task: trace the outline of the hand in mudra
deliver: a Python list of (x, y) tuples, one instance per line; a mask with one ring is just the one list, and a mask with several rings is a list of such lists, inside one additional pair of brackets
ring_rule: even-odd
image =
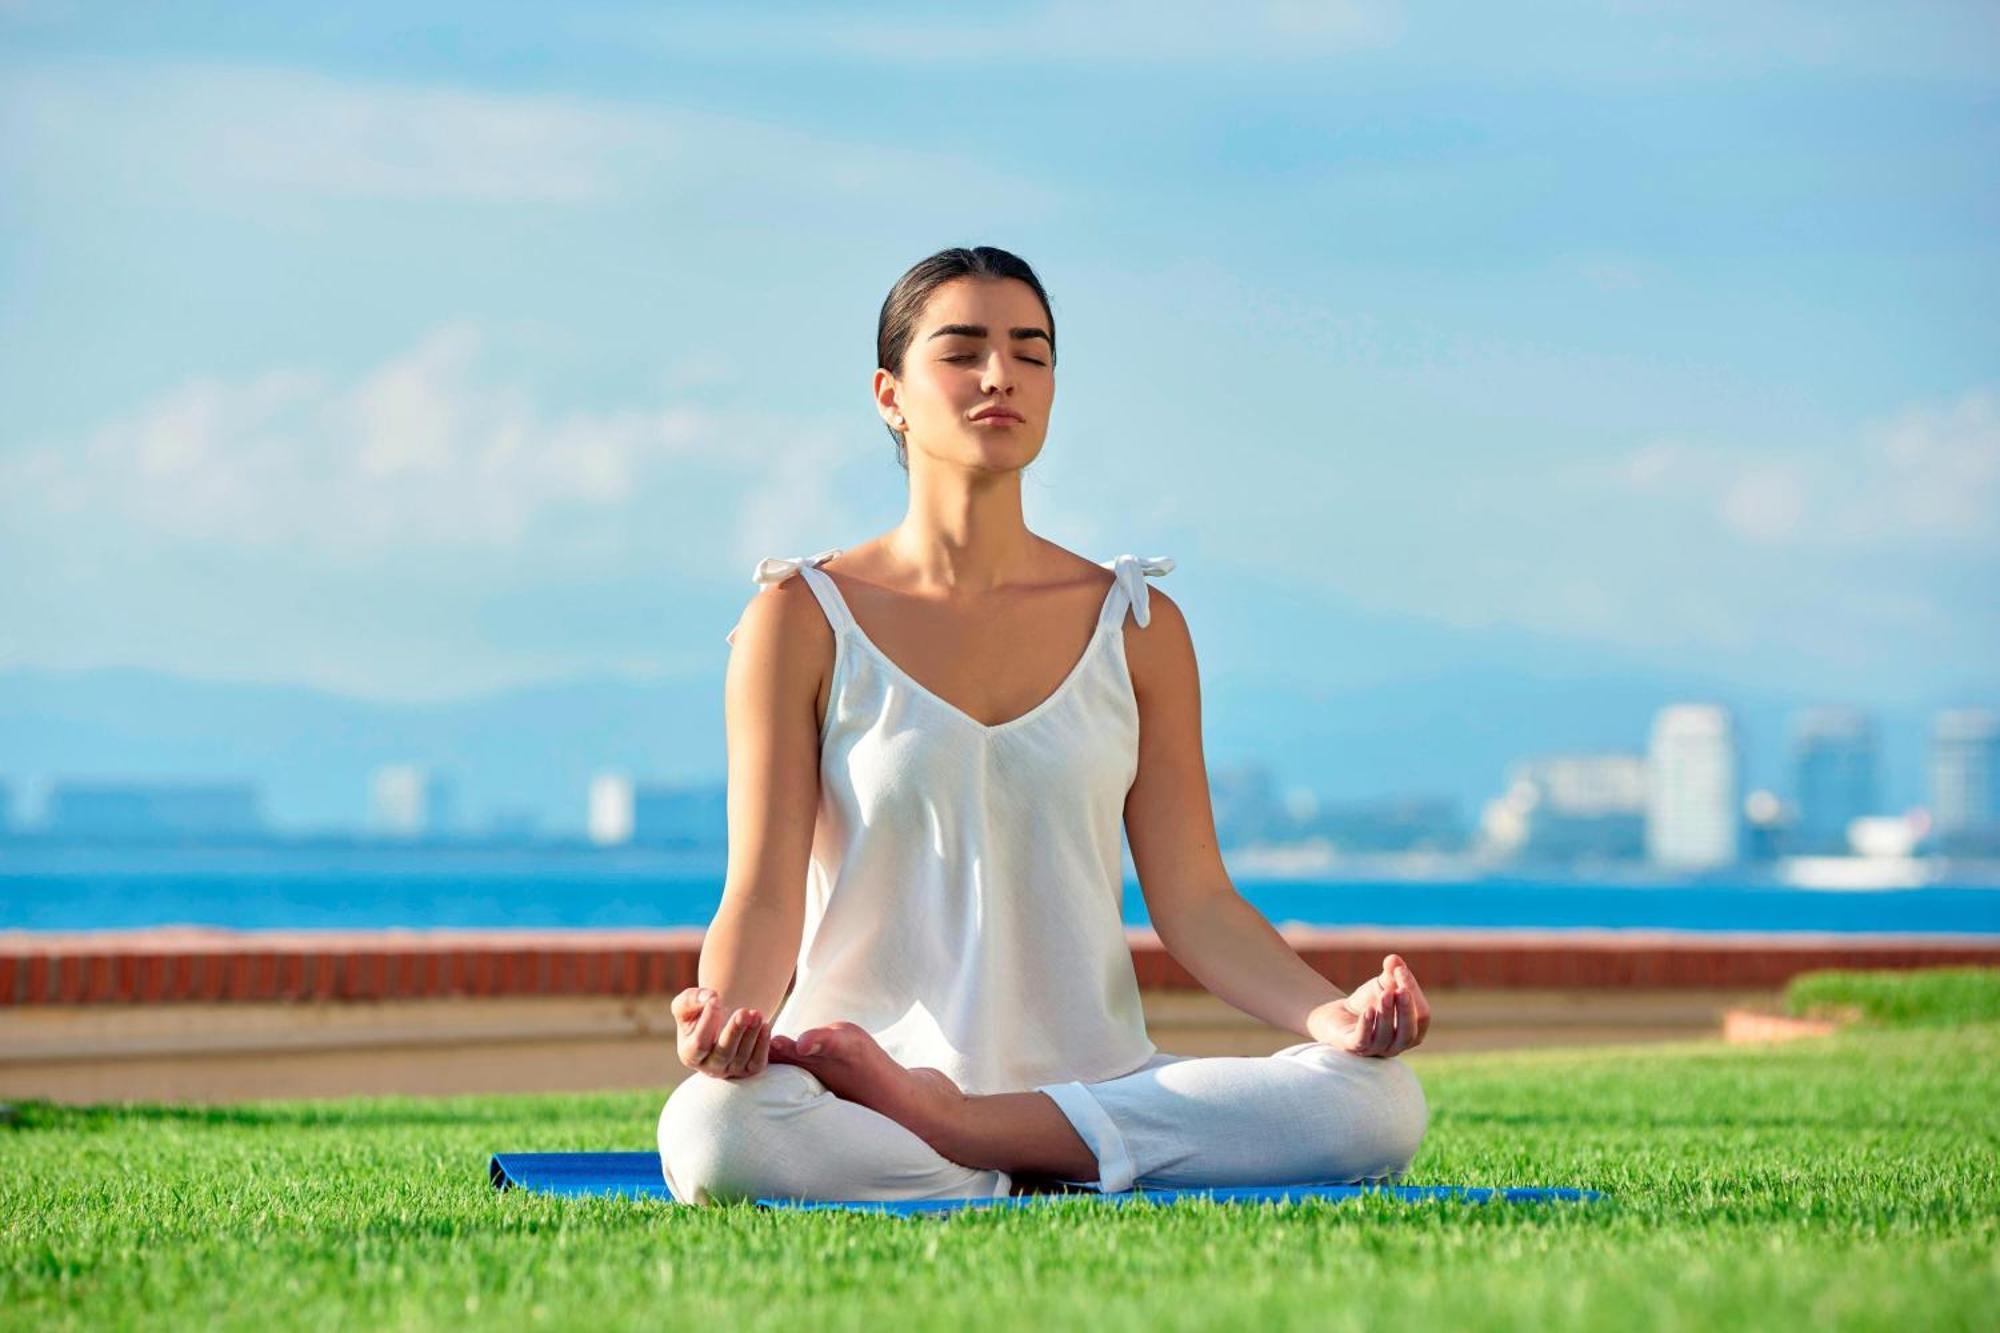
[(771, 1035), (770, 1026), (756, 1010), (738, 1008), (725, 1019), (719, 997), (710, 989), (689, 986), (676, 996), (669, 1006), (677, 1026), (677, 1054), (685, 1067), (720, 1078), (743, 1078), (761, 1072), (767, 1065)]
[(1355, 1054), (1380, 1057), (1393, 1056), (1422, 1042), (1429, 1026), (1430, 1007), (1410, 968), (1398, 954), (1385, 955), (1383, 971), (1351, 992), (1314, 1010), (1307, 1020), (1312, 1039)]

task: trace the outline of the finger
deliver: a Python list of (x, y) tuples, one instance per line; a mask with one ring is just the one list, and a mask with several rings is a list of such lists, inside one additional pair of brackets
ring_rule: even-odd
[(756, 1044), (747, 1066), (746, 1072), (753, 1075), (762, 1071), (767, 1066), (770, 1048), (773, 1038), (769, 1021), (761, 1025)]
[(1357, 1032), (1356, 1052), (1363, 1054), (1368, 1053), (1374, 1041), (1377, 1027), (1377, 1011), (1371, 1007), (1361, 1018)]
[(1373, 1006), (1377, 1019), (1378, 1030), (1386, 1035), (1391, 1029), (1395, 1012), (1396, 996), (1392, 991), (1384, 989), (1377, 992)]
[(696, 985), (686, 988), (676, 996), (671, 1010), (678, 1021), (691, 1023), (699, 1019), (706, 1001), (714, 992)]
[(693, 1042), (697, 1064), (705, 1061), (712, 1053), (718, 1039), (723, 1020), (718, 999), (712, 995), (704, 1003), (702, 1012), (695, 1025), (693, 1036)]
[(1406, 992), (1398, 996), (1396, 1008), (1396, 1037), (1391, 1047), (1390, 1054), (1395, 1054), (1407, 1049), (1416, 1043), (1417, 1037), (1414, 1003), (1413, 998)]
[(754, 1043), (757, 1019), (754, 1011), (746, 1007), (738, 1010), (736, 1014), (737, 1030), (735, 1038), (725, 1057), (725, 1070), (738, 1069)]
[(1414, 1035), (1411, 1044), (1421, 1041), (1427, 1032), (1431, 1011), (1427, 998), (1406, 964), (1402, 970), (1403, 985), (1399, 989), (1408, 992), (1412, 1001), (1412, 1015), (1414, 1022)]
[(1392, 997), (1385, 1003), (1377, 1017), (1374, 1038), (1369, 1053), (1376, 1056), (1385, 1054), (1395, 1036), (1394, 1029), (1395, 1007)]
[(744, 1025), (735, 1050), (729, 1059), (728, 1070), (733, 1075), (740, 1075), (747, 1072), (748, 1062), (755, 1051), (762, 1032), (762, 1016), (752, 1009), (746, 1012)]
[(738, 1009), (731, 1012), (722, 1025), (716, 1040), (709, 1053), (707, 1063), (718, 1072), (725, 1069), (742, 1029), (742, 1010)]

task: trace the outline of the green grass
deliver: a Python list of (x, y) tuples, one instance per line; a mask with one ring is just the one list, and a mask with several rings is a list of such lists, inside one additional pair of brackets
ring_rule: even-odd
[(2000, 1022), (2000, 968), (1968, 966), (1924, 969), (1908, 972), (1827, 970), (1800, 975), (1787, 987), (1784, 998), (1785, 1011), (1792, 1016), (1841, 1015), (1875, 1026), (1950, 1025)]
[(270, 1104), (230, 1108), (21, 1106), (0, 1139), (0, 1327), (368, 1328), (452, 1326), (614, 1328), (942, 1328), (983, 1327), (1416, 1329), (1421, 1328), (1991, 1328), (2000, 1299), (2000, 1023), (1850, 1030), (1828, 1038), (1761, 1049), (1708, 1043), (1413, 1059), (1432, 1103), (1431, 1130), (1410, 1182), (1581, 1185), (1610, 1193), (1605, 1203), (1521, 1205), (1365, 1200), (1260, 1207), (1107, 1205), (1074, 1198), (939, 1219), (701, 1209), (490, 1192), (484, 1172), (491, 1149), (648, 1148), (660, 1094)]

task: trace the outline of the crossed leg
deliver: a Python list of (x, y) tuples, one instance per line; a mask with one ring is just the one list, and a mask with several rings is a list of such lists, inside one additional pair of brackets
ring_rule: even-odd
[(976, 1169), (948, 1160), (906, 1127), (868, 1107), (842, 1098), (802, 1067), (772, 1063), (754, 1076), (724, 1080), (700, 1073), (691, 1074), (668, 1096), (657, 1125), (663, 1178), (679, 1202), (691, 1204), (771, 1197), (817, 1200), (897, 1200), (1006, 1196), (1014, 1187), (1009, 1173)]
[(1099, 1083), (1061, 1083), (1021, 1092), (967, 1096), (937, 1070), (904, 1068), (854, 1023), (835, 1023), (799, 1035), (811, 1050), (786, 1037), (773, 1037), (770, 1066), (748, 1079), (724, 1080), (696, 1074), (678, 1088), (660, 1117), (660, 1140), (666, 1181), (682, 1201), (758, 1196), (827, 1199), (988, 1197), (1010, 1193), (1021, 1176), (1091, 1183), (1110, 1193), (1135, 1185), (1208, 1186), (1395, 1179), (1407, 1170), (1427, 1127), (1427, 1107), (1417, 1078), (1400, 1059), (1358, 1056), (1308, 1041), (1266, 1057), (1188, 1057), (1161, 1053), (1135, 1072)]

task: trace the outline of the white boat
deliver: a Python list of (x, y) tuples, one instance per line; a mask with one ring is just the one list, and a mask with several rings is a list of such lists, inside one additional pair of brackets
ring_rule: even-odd
[(1928, 860), (1910, 856), (1795, 856), (1780, 859), (1776, 868), (1777, 878), (1790, 887), (1815, 890), (1852, 891), (1916, 888), (1930, 884), (1936, 876), (1936, 865)]

